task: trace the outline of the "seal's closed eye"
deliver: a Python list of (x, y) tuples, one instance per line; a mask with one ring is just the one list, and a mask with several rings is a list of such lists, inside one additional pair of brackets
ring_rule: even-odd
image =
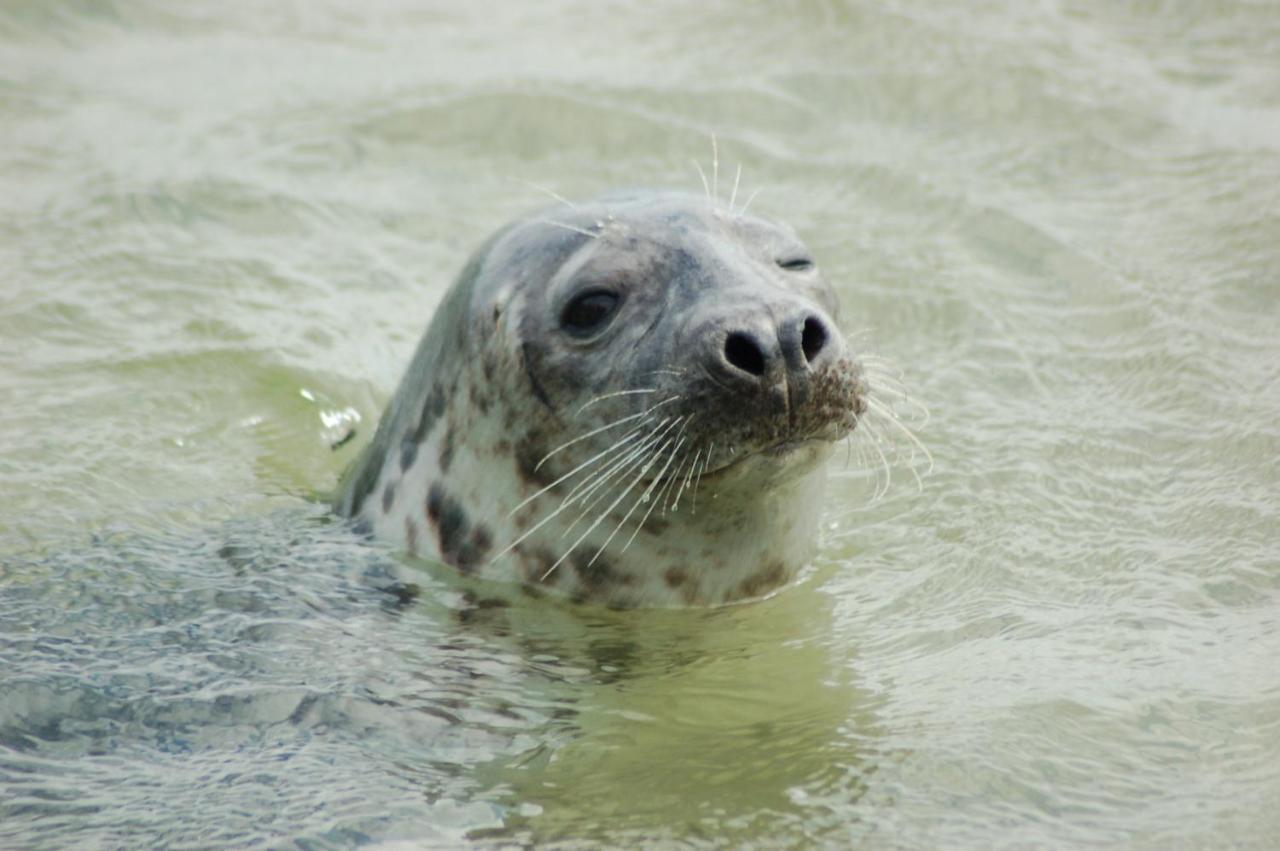
[(581, 337), (589, 336), (602, 329), (615, 312), (620, 300), (617, 294), (607, 290), (593, 289), (581, 293), (573, 298), (565, 307), (561, 314), (560, 322), (563, 329), (572, 336)]
[(800, 256), (782, 258), (776, 261), (778, 266), (783, 269), (789, 271), (806, 271), (813, 268), (814, 265), (812, 260), (806, 257)]

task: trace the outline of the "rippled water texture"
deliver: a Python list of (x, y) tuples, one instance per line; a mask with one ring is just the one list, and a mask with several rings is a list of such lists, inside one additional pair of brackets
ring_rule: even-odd
[[(20, 848), (381, 844), (742, 847), (1168, 844), (1270, 846), (1280, 832), (1280, 16), (1272, 3), (1210, 2), (531, 4), (305, 3), (9, 0), (0, 13), (0, 847)], [(702, 188), (691, 160), (710, 165), (710, 134), (719, 138), (721, 192), (739, 163), (755, 208), (794, 223), (839, 291), (859, 349), (893, 360), (932, 417), (911, 419), (937, 466), (917, 489), (902, 438), (891, 479), (839, 457), (821, 557), (805, 582), (766, 602), (723, 610), (616, 614), (533, 602), (488, 609), (446, 572), (405, 562), (354, 537), (315, 503), (367, 437), (436, 302), (472, 248), (503, 221), (546, 200), (527, 180), (579, 198), (624, 184)], [(327, 444), (358, 413), (361, 436), (336, 453)]]

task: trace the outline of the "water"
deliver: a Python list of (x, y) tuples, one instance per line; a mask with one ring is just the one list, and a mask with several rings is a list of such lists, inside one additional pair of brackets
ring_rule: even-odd
[[(993, 845), (1269, 846), (1280, 833), (1280, 344), (1280, 17), (1269, 3), (862, 3), (423, 6), (407, 2), (272, 4), (13, 0), (0, 11), (0, 794), (0, 847), (496, 845), (755, 847)], [(837, 463), (826, 540), (807, 581), (762, 604), (712, 611), (612, 614), (539, 603), (486, 608), (483, 591), (359, 541), (315, 504), (371, 430), (434, 305), (469, 251), (504, 220), (544, 202), (526, 180), (581, 198), (624, 184), (701, 188), (691, 159), (710, 165), (710, 134), (718, 137), (723, 194), (738, 163), (754, 207), (794, 223), (838, 289), (860, 346), (895, 361), (932, 418), (914, 423), (937, 463), (919, 490), (902, 458), (882, 499), (865, 471)], [(357, 413), (361, 438), (335, 453), (327, 443)]]

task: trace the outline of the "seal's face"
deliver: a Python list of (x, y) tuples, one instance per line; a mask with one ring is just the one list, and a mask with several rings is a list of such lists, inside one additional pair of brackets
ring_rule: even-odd
[[(516, 333), (530, 384), (553, 422), (546, 452), (556, 449), (555, 438), (577, 441), (541, 461), (540, 475), (561, 475), (634, 432), (635, 438), (617, 448), (641, 444), (651, 424), (653, 446), (666, 446), (671, 464), (656, 463), (643, 478), (694, 471), (707, 475), (764, 454), (774, 459), (841, 439), (853, 428), (864, 407), (861, 373), (835, 326), (836, 299), (805, 246), (789, 228), (758, 218), (735, 217), (698, 199), (667, 196), (607, 212), (611, 205), (555, 220), (595, 235), (567, 233), (577, 248), (561, 262), (546, 286), (526, 285), (520, 290)], [(536, 222), (527, 226), (547, 231), (555, 226)], [(787, 469), (788, 464), (770, 464), (772, 473)]]
[[(440, 405), (429, 390), (417, 392), (418, 421), (399, 413), (411, 382), (430, 383), (421, 362), (433, 336), (448, 337), (447, 321), (434, 323), (393, 406), (401, 435), (374, 442), (413, 447), (410, 467), (383, 464), (376, 487), (393, 489), (371, 513), (366, 500), (350, 500), (350, 511), (368, 516), (375, 529), (472, 572), (617, 605), (707, 604), (758, 596), (787, 581), (807, 558), (816, 536), (823, 458), (854, 428), (866, 405), (863, 376), (835, 325), (836, 300), (806, 248), (790, 228), (763, 219), (737, 215), (700, 197), (649, 194), (607, 198), (588, 207), (558, 208), (519, 222), (490, 242), (457, 285), (465, 335), (459, 345), (439, 344), (435, 367), (435, 398), (448, 397), (445, 429), (422, 425)], [(434, 486), (437, 510), (447, 498), (468, 529), (483, 529), (486, 546), (459, 564), (437, 518), (425, 517), (440, 546), (425, 547), (410, 505), (399, 518), (398, 495), (422, 493), (428, 502)]]

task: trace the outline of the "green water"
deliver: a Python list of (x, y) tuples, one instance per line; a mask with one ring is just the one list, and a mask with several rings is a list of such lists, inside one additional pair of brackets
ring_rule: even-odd
[[(552, 847), (1273, 846), (1280, 829), (1280, 7), (1265, 2), (520, 4), (9, 1), (0, 10), (0, 847), (548, 845)], [(702, 190), (693, 159), (709, 170), (716, 135), (723, 195), (739, 165), (754, 208), (794, 224), (838, 290), (858, 348), (892, 360), (932, 416), (912, 422), (936, 463), (918, 489), (901, 439), (889, 472), (837, 459), (825, 543), (806, 582), (762, 603), (719, 611), (612, 614), (535, 603), (481, 610), (458, 582), (362, 542), (314, 505), (371, 430), (435, 304), (471, 249), (502, 222), (547, 200), (530, 182), (576, 198), (631, 184)], [(327, 444), (359, 415), (359, 438), (336, 453)]]

